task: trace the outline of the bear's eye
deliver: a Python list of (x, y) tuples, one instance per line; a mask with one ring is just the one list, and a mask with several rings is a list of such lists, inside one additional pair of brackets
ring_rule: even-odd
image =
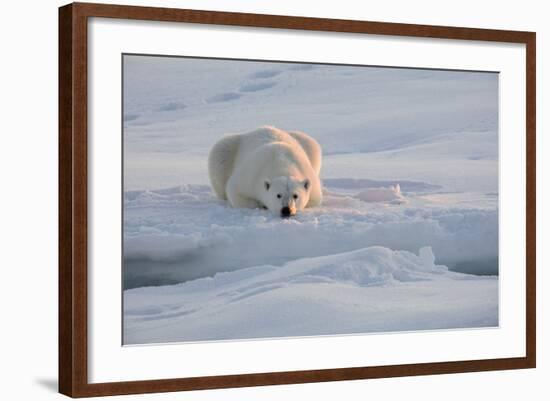
[(297, 194), (293, 194), (293, 198), (296, 199), (298, 199), (298, 195)]
[(277, 198), (281, 199), (280, 198), (283, 196), (281, 194), (277, 194)]

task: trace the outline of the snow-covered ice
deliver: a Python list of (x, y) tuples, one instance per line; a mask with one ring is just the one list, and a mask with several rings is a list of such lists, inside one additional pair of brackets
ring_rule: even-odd
[[(444, 71), (124, 56), (124, 342), (128, 344), (158, 342), (211, 340), (498, 326), (498, 74)], [(233, 209), (214, 197), (208, 183), (206, 157), (211, 146), (225, 133), (245, 132), (265, 124), (307, 132), (320, 142), (324, 155), (322, 171), (324, 204), (285, 221), (262, 210)]]
[(498, 308), (496, 300), (498, 282), (495, 277), (479, 277), (450, 272), (445, 267), (434, 264), (434, 257), (429, 247), (421, 248), (418, 255), (405, 251), (393, 251), (387, 248), (376, 246), (328, 256), (297, 259), (278, 267), (269, 265), (256, 266), (168, 287), (148, 287), (126, 291), (124, 299), (125, 332), (124, 343), (129, 344), (180, 341), (239, 339), (286, 336), (301, 336), (374, 332), (384, 331), (493, 326), (497, 324)]
[(401, 192), (399, 183), (388, 187), (367, 188), (356, 195), (361, 200), (368, 202), (375, 202), (390, 201), (398, 204), (406, 202), (406, 200), (403, 196)]
[(301, 258), (334, 254), (375, 245), (413, 252), (424, 246), (431, 246), (440, 263), (453, 267), (474, 263), (471, 272), (497, 273), (488, 266), (496, 261), (498, 239), (496, 197), (488, 195), (421, 193), (408, 193), (406, 204), (390, 202), (364, 202), (359, 195), (368, 191), (359, 184), (355, 188), (326, 188), (322, 207), (307, 209), (291, 219), (282, 219), (265, 210), (232, 209), (224, 202), (216, 199), (208, 186), (190, 185), (161, 190), (127, 192), (125, 196), (125, 287), (176, 283), (213, 274), (267, 263), (277, 265)]

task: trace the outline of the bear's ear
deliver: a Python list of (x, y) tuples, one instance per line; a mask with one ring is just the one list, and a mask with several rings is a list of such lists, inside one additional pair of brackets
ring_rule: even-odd
[(303, 183), (304, 188), (307, 190), (308, 190), (310, 185), (310, 181), (309, 179), (305, 179)]
[(264, 184), (266, 191), (268, 191), (270, 187), (270, 185), (269, 181), (265, 181)]

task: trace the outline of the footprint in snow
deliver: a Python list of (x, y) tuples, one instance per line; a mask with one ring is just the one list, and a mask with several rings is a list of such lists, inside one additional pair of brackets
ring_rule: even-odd
[(131, 121), (135, 120), (139, 118), (139, 115), (137, 114), (125, 114), (123, 118), (125, 122), (130, 121)]
[(164, 104), (163, 104), (157, 108), (157, 111), (172, 111), (181, 110), (187, 107), (188, 106), (184, 103), (179, 101), (175, 101), (171, 102), (168, 102)]
[(251, 74), (249, 78), (256, 79), (260, 79), (271, 78), (276, 76), (282, 73), (284, 71), (272, 69), (267, 69), (265, 70), (260, 70)]
[(256, 92), (268, 89), (273, 87), (277, 84), (274, 82), (260, 82), (256, 83), (249, 83), (241, 85), (239, 89), (240, 92)]
[(206, 99), (206, 103), (210, 104), (215, 103), (220, 103), (234, 100), (239, 99), (242, 95), (238, 93), (232, 92), (226, 92), (228, 93), (224, 93), (218, 94)]

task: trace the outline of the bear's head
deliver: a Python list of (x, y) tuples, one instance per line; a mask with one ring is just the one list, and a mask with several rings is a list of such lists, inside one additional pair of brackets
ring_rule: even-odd
[(297, 211), (303, 210), (309, 202), (310, 190), (311, 183), (309, 179), (300, 179), (293, 177), (280, 176), (270, 180), (265, 180), (263, 183), (262, 197), (263, 203), (268, 210), (275, 214), (285, 218), (295, 215)]

